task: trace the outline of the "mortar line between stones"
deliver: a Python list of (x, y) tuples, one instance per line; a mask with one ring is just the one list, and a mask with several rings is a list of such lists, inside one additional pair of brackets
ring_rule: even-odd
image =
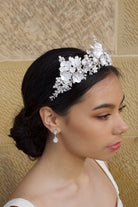
[[(31, 59), (25, 59), (27, 58), (21, 59), (6, 59), (0, 60), (0, 63), (9, 62), (24, 62), (33, 61), (37, 58), (39, 57), (35, 57)], [(128, 57), (126, 58), (131, 57), (138, 57), (138, 54), (130, 54), (126, 55), (120, 54), (122, 55), (116, 54), (115, 55), (111, 55), (111, 57)]]
[(118, 0), (116, 0), (115, 3), (115, 54), (117, 54), (117, 44), (118, 30), (118, 26), (117, 28), (118, 24)]

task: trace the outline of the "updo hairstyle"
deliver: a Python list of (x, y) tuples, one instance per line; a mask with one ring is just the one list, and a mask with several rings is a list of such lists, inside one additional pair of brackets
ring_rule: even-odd
[(43, 125), (39, 112), (40, 108), (44, 106), (48, 106), (52, 108), (55, 112), (61, 116), (66, 115), (69, 111), (70, 107), (80, 101), (82, 97), (93, 85), (102, 80), (110, 74), (113, 73), (117, 76), (119, 76), (119, 72), (115, 67), (111, 66), (103, 66), (96, 74), (87, 76), (86, 80), (83, 80), (79, 83), (73, 85), (72, 89), (68, 91), (58, 95), (59, 96), (52, 101), (49, 98), (54, 91), (53, 86), (55, 82), (56, 77), (59, 77), (59, 70), (60, 64), (58, 58), (60, 56), (64, 57), (67, 60), (69, 56), (73, 57), (78, 56), (83, 58), (86, 53), (82, 50), (75, 48), (62, 48), (58, 49), (54, 49), (47, 52), (34, 61), (28, 69), (24, 77), (22, 85), (22, 95), (23, 99), (24, 107), (20, 112), (15, 118), (13, 126), (10, 131), (10, 136), (15, 140), (17, 148), (21, 150), (25, 153), (30, 157), (37, 158), (41, 156), (43, 152), (50, 133), (48, 129)]

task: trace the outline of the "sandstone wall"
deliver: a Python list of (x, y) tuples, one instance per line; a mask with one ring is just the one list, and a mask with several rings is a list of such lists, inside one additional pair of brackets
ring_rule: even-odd
[(138, 197), (137, 193), (138, 183), (138, 166), (137, 159), (138, 155), (136, 147), (138, 144), (138, 113), (138, 32), (138, 4), (137, 0), (72, 0), (11, 0), (0, 1), (0, 6), (1, 10), (0, 15), (0, 103), (1, 107), (0, 114), (0, 189), (0, 199), (1, 207), (7, 201), (10, 194), (28, 170), (33, 164), (25, 155), (16, 149), (13, 142), (8, 136), (10, 127), (12, 126), (13, 117), (18, 113), (22, 105), (22, 101), (20, 91), (21, 83), (24, 73), (33, 60), (46, 51), (53, 48), (70, 46), (87, 49), (88, 45), (92, 43), (92, 36), (95, 35), (104, 46), (111, 53), (114, 65), (118, 67), (123, 75), (122, 82), (123, 89), (126, 96), (125, 102), (127, 107), (124, 113), (124, 117), (129, 125), (129, 130), (124, 136), (124, 140), (122, 148), (110, 162), (109, 165), (114, 176), (119, 186), (120, 191), (120, 195), (125, 207), (137, 207), (138, 203), (136, 199)]

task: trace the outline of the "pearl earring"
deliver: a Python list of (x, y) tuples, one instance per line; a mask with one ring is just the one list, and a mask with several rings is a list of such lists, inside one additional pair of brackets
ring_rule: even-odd
[(54, 133), (55, 137), (54, 135), (53, 142), (56, 143), (58, 142), (58, 139), (56, 135), (57, 135), (57, 130), (55, 129), (53, 133)]

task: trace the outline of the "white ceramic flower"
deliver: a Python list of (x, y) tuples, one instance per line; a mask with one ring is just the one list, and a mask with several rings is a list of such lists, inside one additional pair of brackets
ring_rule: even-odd
[(73, 75), (73, 83), (80, 83), (83, 78), (84, 80), (84, 78), (83, 74), (79, 73), (80, 72), (75, 72)]
[(60, 72), (61, 79), (63, 82), (68, 83), (69, 83), (69, 82), (71, 78), (71, 73), (69, 72), (62, 72), (61, 74)]

